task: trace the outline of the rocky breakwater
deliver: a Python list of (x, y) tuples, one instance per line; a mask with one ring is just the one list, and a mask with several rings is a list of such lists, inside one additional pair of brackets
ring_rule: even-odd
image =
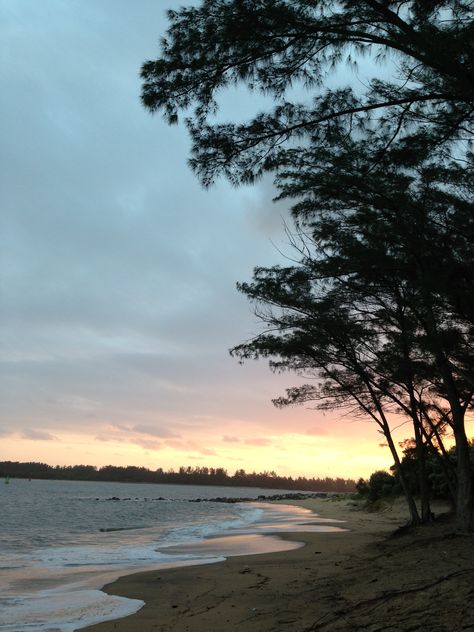
[(317, 492), (305, 493), (299, 492), (297, 493), (284, 493), (269, 495), (260, 495), (257, 497), (225, 497), (203, 498), (192, 499), (188, 502), (211, 502), (235, 504), (236, 503), (262, 501), (260, 502), (290, 500), (302, 500), (314, 498), (325, 498), (337, 496), (340, 494), (327, 492)]
[(267, 495), (260, 495), (256, 497), (219, 497), (207, 498), (185, 499), (178, 499), (159, 497), (152, 498), (148, 497), (141, 498), (137, 497), (133, 498), (129, 497), (120, 498), (115, 496), (103, 499), (99, 498), (95, 498), (96, 501), (130, 501), (153, 502), (161, 501), (201, 503), (203, 502), (226, 503), (233, 504), (247, 502), (266, 502), (288, 500), (302, 500), (314, 498), (331, 498), (344, 497), (347, 493), (329, 492), (297, 492), (293, 493), (283, 493)]

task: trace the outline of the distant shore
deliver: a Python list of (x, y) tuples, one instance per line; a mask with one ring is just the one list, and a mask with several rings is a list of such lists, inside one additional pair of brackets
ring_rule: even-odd
[(293, 502), (327, 518), (345, 521), (346, 532), (326, 533), (300, 533), (285, 535), (285, 539), (304, 541), (306, 546), (288, 551), (230, 558), (222, 563), (141, 573), (125, 576), (105, 588), (106, 592), (145, 601), (145, 607), (129, 617), (84, 628), (90, 632), (288, 632), (375, 630), (447, 630), (474, 629), (474, 613), (471, 606), (474, 577), (474, 554), (471, 536), (453, 535), (450, 523), (441, 521), (414, 532), (391, 536), (408, 519), (404, 504), (401, 500), (375, 514), (354, 507), (351, 500), (310, 499)]
[(236, 487), (259, 488), (271, 490), (288, 490), (314, 492), (329, 492), (342, 493), (355, 491), (356, 481), (351, 479), (323, 477), (325, 478), (280, 476), (273, 472), (246, 472), (242, 468), (230, 475), (225, 468), (200, 466), (192, 467), (180, 467), (177, 471), (173, 470), (165, 471), (161, 468), (151, 470), (141, 466), (117, 466), (109, 465), (101, 467), (90, 465), (53, 466), (40, 462), (0, 461), (0, 478), (9, 479), (17, 478), (93, 482), (144, 483), (166, 485), (195, 485), (219, 487)]

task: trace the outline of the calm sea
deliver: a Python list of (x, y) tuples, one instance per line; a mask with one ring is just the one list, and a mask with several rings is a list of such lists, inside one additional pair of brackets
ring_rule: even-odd
[[(268, 496), (285, 490), (264, 490), (256, 488), (215, 487), (62, 481), (29, 481), (16, 479), (5, 485), (0, 480), (0, 630), (7, 632), (70, 632), (90, 624), (131, 614), (142, 606), (143, 602), (106, 595), (100, 587), (127, 572), (219, 561), (230, 555), (294, 548), (297, 544), (266, 535), (285, 531), (338, 529), (327, 525), (308, 510), (288, 505), (277, 505), (261, 502), (228, 504), (215, 502), (189, 502), (198, 498)], [(211, 547), (202, 546), (207, 542), (213, 542)]]

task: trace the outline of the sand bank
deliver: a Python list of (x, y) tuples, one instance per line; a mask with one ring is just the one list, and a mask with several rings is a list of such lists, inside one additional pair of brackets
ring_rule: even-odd
[(369, 513), (354, 507), (350, 501), (330, 501), (314, 499), (296, 503), (311, 509), (322, 517), (345, 521), (346, 532), (322, 533), (297, 533), (283, 538), (306, 542), (306, 546), (288, 551), (230, 558), (221, 563), (126, 575), (104, 589), (111, 594), (144, 600), (146, 605), (133, 616), (84, 628), (92, 632), (290, 632), (366, 630), (370, 632), (447, 631), (474, 630), (474, 541), (472, 536), (454, 536), (450, 525), (443, 522), (398, 537), (388, 537), (408, 518), (402, 501), (381, 512)]

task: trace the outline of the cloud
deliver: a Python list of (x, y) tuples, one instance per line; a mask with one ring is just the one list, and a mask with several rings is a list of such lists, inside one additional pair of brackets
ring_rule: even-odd
[(327, 429), (323, 427), (314, 427), (306, 429), (306, 430), (303, 434), (314, 436), (327, 436), (329, 433)]
[[(287, 263), (277, 249), (288, 252), (281, 218), (287, 216), (286, 203), (271, 204), (275, 191), (268, 177), (255, 186), (236, 189), (223, 180), (205, 192), (187, 166), (189, 143), (184, 127), (168, 127), (160, 117), (153, 117), (140, 106), (138, 70), (143, 61), (157, 54), (156, 42), (166, 27), (162, 3), (145, 1), (146, 10), (126, 0), (99, 3), (46, 0), (40, 3), (11, 2), (1, 23), (2, 48), (0, 117), (3, 123), (0, 174), (2, 212), (0, 217), (2, 288), (0, 382), (4, 435), (25, 427), (23, 436), (40, 440), (71, 434), (97, 438), (104, 453), (116, 441), (125, 453), (128, 444), (185, 454), (191, 451), (217, 457), (211, 446), (223, 444), (262, 447), (272, 445), (264, 436), (302, 432), (311, 424), (306, 410), (276, 411), (270, 401), (298, 379), (271, 374), (264, 362), (241, 365), (228, 355), (228, 348), (252, 337), (262, 329), (244, 297), (236, 292), (235, 281), (251, 280), (253, 267)], [(238, 93), (225, 96), (225, 117), (246, 116), (261, 105), (260, 97)], [(167, 7), (178, 8), (180, 0), (168, 0)]]
[(200, 454), (208, 456), (217, 456), (217, 452), (214, 450), (207, 448), (199, 448), (198, 450)]
[(105, 442), (115, 441), (115, 438), (112, 437), (108, 435), (96, 435), (95, 438), (96, 441)]
[(272, 441), (268, 439), (264, 438), (247, 438), (249, 439), (245, 439), (244, 443), (247, 445), (255, 446), (259, 447), (268, 446), (272, 445)]
[(145, 434), (161, 438), (180, 438), (180, 435), (173, 432), (167, 428), (163, 428), (157, 427), (153, 425), (141, 424), (137, 424), (130, 429), (131, 432), (136, 432), (141, 434)]
[[(204, 193), (186, 166), (184, 131), (169, 128), (147, 114), (138, 103), (136, 74), (123, 71), (144, 60), (144, 40), (155, 42), (159, 25), (151, 18), (147, 22), (123, 3), (124, 14), (101, 15), (104, 9), (82, 8), (80, 4), (66, 11), (62, 3), (47, 0), (59, 10), (52, 12), (46, 25), (40, 11), (17, 15), (16, 23), (23, 24), (5, 44), (10, 62), (3, 71), (12, 96), (31, 84), (36, 96), (36, 108), (27, 115), (28, 130), (18, 110), (22, 100), (8, 98), (0, 109), (13, 159), (0, 164), (0, 182), (6, 201), (2, 216), (2, 269), (5, 274), (0, 330), (4, 351), (1, 366), (6, 408), (13, 429), (25, 417), (33, 427), (39, 416), (64, 429), (84, 427), (84, 419), (140, 420), (154, 409), (169, 417), (221, 419), (226, 400), (250, 411), (258, 396), (249, 394), (255, 371), (249, 366), (244, 372), (227, 354), (227, 348), (245, 338), (254, 325), (247, 303), (235, 290), (235, 281), (249, 277), (253, 264), (270, 262), (276, 251), (249, 222), (243, 211), (255, 196), (262, 207), (260, 192), (235, 191), (223, 182)], [(112, 29), (107, 36), (97, 30), (101, 20), (93, 20), (92, 46), (81, 47), (86, 25), (95, 9)], [(47, 36), (52, 31), (59, 37), (41, 49), (42, 67), (55, 68), (38, 82), (34, 50)], [(105, 52), (117, 50), (117, 66), (104, 72), (96, 63)], [(87, 57), (88, 74), (74, 67), (77, 50)], [(126, 30), (130, 49), (122, 55), (119, 33)], [(28, 139), (35, 139), (35, 151), (28, 151)], [(138, 30), (128, 34), (130, 18)]]
[(160, 442), (148, 439), (145, 439), (137, 438), (132, 441), (137, 445), (138, 445), (143, 448), (149, 450), (158, 451), (162, 448), (162, 444)]
[(51, 434), (47, 432), (39, 430), (30, 429), (26, 429), (21, 433), (22, 438), (30, 440), (49, 441), (57, 440), (57, 438)]
[(117, 432), (113, 429), (106, 434), (104, 433), (96, 435), (95, 440), (102, 442), (113, 442), (126, 444), (137, 445), (145, 449), (156, 451), (162, 449), (163, 445), (162, 443), (153, 439), (141, 436), (140, 432), (137, 434), (131, 431), (127, 427), (127, 431), (124, 435), (123, 431)]
[(186, 449), (187, 451), (191, 450), (197, 453), (207, 456), (217, 456), (217, 453), (214, 449), (201, 445), (201, 443), (197, 441), (193, 441), (189, 440), (189, 441), (184, 442), (180, 445), (177, 444), (177, 442), (169, 442), (169, 445), (173, 444), (173, 447), (184, 452)]

